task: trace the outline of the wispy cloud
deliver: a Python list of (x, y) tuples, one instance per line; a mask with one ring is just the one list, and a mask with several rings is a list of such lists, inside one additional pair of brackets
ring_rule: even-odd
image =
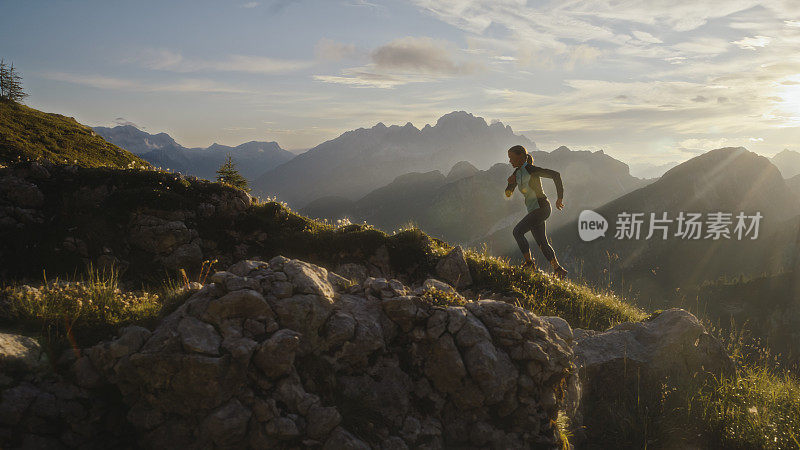
[(426, 37), (413, 37), (409, 36), (392, 41), (375, 49), (370, 55), (378, 70), (413, 72), (453, 75), (474, 73), (479, 66), (473, 63), (456, 61), (452, 56), (454, 50), (448, 48), (449, 43)]
[(190, 78), (162, 83), (154, 82), (144, 82), (136, 80), (122, 78), (83, 74), (60, 72), (49, 72), (41, 75), (47, 79), (81, 85), (99, 89), (127, 91), (148, 92), (192, 92), (215, 93), (248, 93), (249, 91), (223, 83), (211, 80)]
[(218, 72), (240, 72), (266, 74), (285, 73), (308, 68), (314, 65), (313, 61), (279, 59), (261, 56), (245, 55), (231, 55), (221, 60), (208, 60), (188, 58), (179, 53), (166, 49), (147, 49), (126, 61), (140, 64), (150, 69), (185, 73), (209, 71)]
[(413, 37), (409, 36), (391, 41), (372, 50), (367, 55), (353, 47), (345, 46), (330, 41), (322, 41), (316, 45), (335, 55), (360, 55), (369, 58), (370, 62), (363, 66), (344, 69), (340, 75), (314, 75), (313, 80), (359, 87), (391, 89), (404, 84), (435, 81), (440, 79), (472, 74), (483, 69), (483, 65), (470, 61), (459, 60), (454, 55), (459, 52), (453, 45), (447, 42), (426, 37)]
[(241, 5), (242, 8), (250, 9), (258, 7), (260, 4), (259, 2), (251, 1), (252, 2), (248, 2)]
[(321, 38), (315, 46), (314, 53), (317, 58), (332, 61), (338, 61), (351, 58), (357, 58), (366, 56), (367, 51), (362, 49), (357, 48), (354, 44), (341, 43), (327, 38)]
[(757, 47), (764, 47), (771, 42), (772, 38), (765, 36), (756, 36), (752, 37), (747, 37), (740, 40), (731, 42), (732, 43), (743, 49), (756, 50)]

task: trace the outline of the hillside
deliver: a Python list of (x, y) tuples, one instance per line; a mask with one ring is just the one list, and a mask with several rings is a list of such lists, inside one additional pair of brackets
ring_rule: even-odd
[[(183, 269), (192, 277), (199, 273), (205, 261), (215, 261), (223, 267), (243, 258), (259, 259), (281, 254), (333, 268), (355, 262), (365, 264), (371, 275), (396, 278), (409, 284), (422, 282), (451, 246), (414, 228), (395, 234), (387, 234), (368, 225), (331, 226), (296, 214), (280, 203), (255, 201), (244, 192), (212, 182), (186, 179), (179, 174), (151, 171), (96, 169), (81, 169), (73, 173), (54, 165), (32, 169), (30, 165), (23, 164), (0, 170), (0, 185), (15, 188), (0, 190), (0, 254), (18, 256), (0, 260), (0, 277), (7, 280), (38, 278), (45, 270), (49, 277), (74, 274), (90, 264), (96, 267), (118, 267), (127, 282), (156, 282)], [(522, 298), (536, 292), (545, 293), (548, 300), (540, 306), (586, 328), (604, 328), (619, 321), (642, 317), (642, 313), (613, 296), (606, 296), (540, 273), (528, 280), (518, 269), (476, 253), (470, 253), (469, 264), (475, 268), (474, 290), (504, 293)], [(583, 315), (587, 302), (592, 304), (592, 315)], [(24, 209), (26, 214), (16, 214), (17, 209)]]
[[(457, 163), (465, 160), (480, 168), (488, 167), (495, 163), (507, 160), (506, 149), (520, 143), (533, 152), (537, 147), (526, 137), (515, 134), (511, 128), (499, 122), (487, 124), (485, 120), (463, 111), (454, 111), (439, 118), (434, 126), (428, 125), (419, 130), (410, 122), (403, 126), (378, 124), (369, 129), (361, 128), (346, 132), (303, 153), (263, 175), (252, 184), (255, 193), (267, 196), (276, 196), (294, 207), (299, 208), (316, 199), (328, 196), (344, 197), (354, 201), (401, 175), (412, 172), (447, 171)], [(310, 175), (315, 182), (308, 182)]]
[(800, 152), (787, 149), (783, 150), (771, 158), (771, 162), (780, 170), (784, 178), (789, 179), (800, 174)]
[(79, 123), (73, 118), (55, 114), (42, 112), (27, 106), (10, 102), (0, 101), (0, 162), (5, 164), (22, 159), (36, 160), (44, 158), (57, 163), (73, 164), (85, 167), (115, 167), (122, 168), (134, 166), (147, 166), (147, 162), (125, 150), (107, 142), (90, 128)]
[[(286, 445), (377, 446), (386, 441), (444, 447), (459, 444), (523, 447), (534, 442), (554, 449), (566, 439), (584, 449), (609, 443), (625, 447), (746, 446), (752, 442), (790, 442), (785, 433), (797, 424), (792, 413), (776, 423), (773, 414), (796, 404), (792, 397), (762, 405), (759, 395), (792, 384), (762, 377), (756, 389), (737, 377), (721, 343), (692, 315), (679, 309), (647, 314), (614, 296), (592, 290), (582, 284), (527, 272), (488, 255), (451, 246), (412, 227), (390, 235), (365, 225), (332, 226), (300, 216), (277, 202), (262, 203), (233, 188), (163, 172), (68, 167), (24, 162), (0, 169), (0, 192), (2, 212), (26, 211), (0, 218), (0, 255), (0, 274), (7, 285), (0, 298), (0, 341), (15, 343), (18, 353), (0, 352), (0, 360), (15, 364), (0, 389), (0, 410), (15, 412), (2, 416), (0, 442), (13, 447), (24, 442), (66, 443), (77, 447), (141, 442), (157, 448), (185, 447), (204, 442), (222, 446), (282, 447)], [(732, 435), (754, 400), (767, 421), (754, 429), (755, 441)], [(82, 271), (88, 262), (103, 271), (116, 266), (122, 275), (97, 272), (80, 282), (51, 281), (56, 277)], [(18, 395), (47, 400), (55, 408), (19, 407)], [(98, 432), (64, 438), (59, 429), (97, 426)], [(29, 337), (6, 332), (8, 327), (28, 333), (46, 330), (41, 345)], [(164, 295), (130, 289), (162, 283), (168, 277)], [(204, 260), (220, 267), (207, 279), (201, 271)], [(32, 287), (21, 282), (39, 278), (44, 270), (49, 281)], [(75, 398), (93, 414), (73, 414)], [(52, 368), (39, 362), (47, 351), (57, 363)], [(432, 276), (457, 284), (466, 280), (458, 290)], [(186, 275), (174, 282), (177, 270), (186, 268)]]
[[(618, 287), (623, 280), (626, 289), (631, 288), (642, 293), (642, 301), (657, 300), (659, 307), (670, 302), (676, 288), (696, 286), (706, 280), (713, 280), (721, 276), (733, 277), (743, 274), (773, 273), (788, 268), (794, 249), (794, 219), (800, 211), (800, 201), (789, 188), (776, 167), (766, 158), (741, 148), (723, 148), (708, 152), (670, 169), (657, 181), (595, 209), (609, 221), (609, 231), (604, 238), (585, 243), (579, 239), (576, 221), (555, 232), (552, 238), (557, 251), (574, 270), (581, 270), (587, 278), (606, 285), (612, 283)], [(663, 239), (659, 231), (655, 238), (647, 239), (650, 212), (660, 218), (665, 211), (674, 222), (679, 212), (706, 214), (712, 212), (761, 214), (758, 239), (686, 239), (674, 236), (678, 223), (672, 222), (668, 239)], [(639, 239), (615, 239), (615, 221), (621, 212), (641, 212), (647, 214)], [(702, 236), (708, 235), (704, 226)]]
[(293, 158), (295, 155), (281, 148), (277, 142), (264, 142), (252, 141), (233, 147), (216, 143), (206, 148), (186, 148), (178, 143), (166, 133), (150, 134), (130, 125), (123, 125), (111, 128), (105, 127), (94, 127), (95, 131), (111, 142), (136, 154), (156, 167), (168, 168), (172, 171), (211, 180), (216, 179), (216, 170), (224, 163), (227, 153), (231, 154), (233, 160), (241, 174), (251, 182), (271, 169)]

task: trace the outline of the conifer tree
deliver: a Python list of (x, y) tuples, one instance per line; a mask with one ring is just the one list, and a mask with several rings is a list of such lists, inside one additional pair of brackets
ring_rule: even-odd
[(5, 100), (9, 99), (8, 94), (8, 89), (10, 85), (8, 70), (5, 64), (4, 60), (0, 60), (0, 100)]
[(8, 74), (6, 80), (8, 83), (7, 92), (8, 90), (7, 97), (8, 99), (14, 102), (18, 102), (29, 95), (23, 91), (22, 85), (22, 79), (18, 72), (15, 72), (13, 62), (8, 70)]
[(217, 181), (224, 183), (249, 192), (250, 191), (247, 180), (242, 176), (236, 168), (230, 153), (228, 153), (225, 161), (216, 172), (217, 174)]

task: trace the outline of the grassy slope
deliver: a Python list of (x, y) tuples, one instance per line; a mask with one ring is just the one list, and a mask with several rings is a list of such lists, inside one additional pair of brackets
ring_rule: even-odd
[[(660, 404), (647, 406), (645, 412), (634, 409), (622, 411), (601, 437), (602, 442), (617, 442), (621, 447), (640, 448), (644, 446), (656, 448), (682, 444), (669, 440), (688, 431), (694, 432), (694, 443), (733, 448), (790, 447), (797, 441), (794, 432), (800, 412), (800, 401), (796, 379), (770, 370), (766, 364), (743, 366), (741, 375), (712, 386), (691, 386), (666, 392)], [(330, 267), (346, 260), (358, 261), (357, 256), (366, 257), (382, 246), (386, 246), (394, 269), (414, 272), (417, 278), (431, 272), (437, 262), (451, 247), (414, 227), (388, 234), (367, 225), (335, 226), (296, 214), (279, 201), (257, 202), (237, 223), (237, 231), (244, 236), (257, 230), (270, 236), (260, 249), (266, 257), (278, 253)], [(44, 288), (37, 294), (25, 293), (23, 289), (11, 286), (3, 292), (6, 301), (0, 301), (0, 322), (7, 326), (12, 323), (31, 332), (43, 332), (63, 341), (66, 331), (63, 324), (73, 326), (70, 334), (82, 347), (107, 337), (119, 326), (136, 323), (150, 327), (185, 297), (178, 294), (174, 280), (161, 289), (153, 288), (146, 292), (128, 293), (117, 291), (116, 280), (102, 281), (96, 275), (88, 280), (88, 287)], [(562, 316), (574, 327), (604, 330), (618, 322), (643, 320), (647, 314), (617, 297), (594, 291), (584, 285), (555, 279), (545, 274), (524, 272), (506, 261), (475, 250), (466, 250), (467, 258), (474, 280), (473, 290), (498, 292), (516, 297), (519, 305), (540, 314)], [(187, 207), (182, 202), (196, 201), (204, 192), (230, 188), (207, 182), (191, 182), (166, 173), (151, 171), (84, 169), (81, 180), (114, 178), (123, 184), (117, 193), (125, 198), (116, 197), (114, 204), (123, 209), (134, 207), (149, 185), (151, 194), (145, 201), (157, 208)], [(633, 425), (643, 421), (647, 433), (631, 432)]]
[(86, 167), (94, 167), (107, 166), (111, 167), (148, 166), (147, 162), (127, 151), (107, 142), (88, 127), (78, 123), (75, 119), (56, 114), (45, 113), (23, 105), (0, 100), (0, 162), (7, 164), (21, 158), (33, 160), (44, 158), (56, 163), (74, 164)]

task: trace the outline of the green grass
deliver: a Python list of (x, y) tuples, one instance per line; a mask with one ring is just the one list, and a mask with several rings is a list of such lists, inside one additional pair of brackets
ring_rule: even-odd
[(165, 315), (186, 299), (186, 294), (179, 282), (169, 280), (157, 290), (127, 291), (120, 289), (118, 273), (112, 269), (107, 271), (89, 268), (84, 277), (77, 281), (45, 280), (39, 286), (21, 285), (5, 286), (0, 293), (0, 323), (5, 327), (36, 334), (47, 351), (55, 356), (67, 346), (78, 347), (90, 346), (101, 340), (111, 338), (120, 327), (134, 324), (152, 327)]
[[(365, 224), (336, 225), (308, 218), (294, 212), (281, 202), (269, 201), (257, 204), (246, 223), (241, 224), (244, 232), (261, 230), (270, 237), (264, 244), (266, 254), (282, 254), (289, 257), (302, 259), (331, 268), (342, 262), (362, 262), (381, 246), (386, 246), (394, 271), (410, 274), (411, 280), (422, 281), (435, 271), (436, 264), (453, 246), (430, 236), (412, 224), (390, 234)], [(644, 320), (646, 313), (613, 294), (596, 291), (585, 285), (567, 280), (560, 280), (543, 273), (526, 271), (504, 259), (492, 256), (484, 250), (466, 249), (465, 254), (473, 280), (472, 291), (477, 292), (486, 290), (516, 297), (518, 305), (541, 315), (556, 315), (564, 318), (574, 327), (604, 330), (620, 322)]]
[[(755, 345), (744, 345), (741, 336), (722, 336), (740, 367), (738, 375), (724, 380), (698, 380), (682, 387), (666, 383), (636, 392), (620, 393), (619, 403), (610, 412), (600, 441), (630, 448), (674, 448), (696, 445), (703, 448), (796, 448), (800, 398), (797, 377), (779, 370)], [(430, 236), (412, 224), (394, 232), (384, 232), (366, 224), (328, 223), (299, 215), (280, 202), (256, 200), (253, 206), (234, 221), (212, 218), (198, 220), (191, 225), (205, 238), (215, 240), (220, 248), (231, 248), (245, 241), (250, 247), (249, 254), (260, 254), (264, 259), (279, 254), (331, 268), (346, 262), (362, 263), (384, 246), (393, 272), (407, 275), (407, 282), (420, 282), (435, 272), (436, 263), (453, 247)], [(203, 269), (180, 278), (151, 273), (148, 283), (139, 291), (120, 290), (119, 274), (91, 271), (78, 283), (60, 283), (44, 280), (35, 292), (17, 285), (4, 288), (0, 302), (0, 324), (21, 328), (41, 334), (53, 348), (71, 345), (87, 346), (112, 336), (119, 327), (137, 323), (152, 328), (156, 322), (186, 299), (181, 289), (187, 281), (203, 279)], [(537, 314), (561, 316), (574, 327), (604, 330), (620, 322), (644, 320), (649, 314), (613, 294), (568, 280), (560, 280), (546, 274), (526, 271), (480, 249), (464, 249), (473, 280), (471, 300), (487, 291), (515, 298), (516, 304)], [(49, 193), (110, 185), (114, 192), (102, 206), (102, 215), (93, 214), (91, 210), (68, 210), (79, 218), (51, 224), (42, 233), (55, 236), (54, 245), (63, 240), (56, 229), (75, 227), (103, 232), (129, 220), (129, 212), (146, 207), (169, 210), (192, 209), (231, 188), (215, 183), (188, 180), (166, 172), (95, 168), (81, 170), (80, 177), (39, 183), (47, 198), (59, 198)], [(420, 300), (437, 305), (461, 305), (464, 300), (441, 291), (428, 291)], [(49, 261), (47, 253), (36, 254), (32, 262)], [(54, 204), (48, 214), (63, 210)], [(237, 233), (235, 237), (226, 232), (233, 227)], [(227, 260), (214, 269), (224, 270)], [(52, 246), (42, 245), (43, 252)]]
[(8, 164), (17, 161), (46, 159), (54, 163), (72, 164), (85, 167), (115, 167), (119, 168), (148, 167), (148, 163), (133, 154), (110, 143), (94, 133), (90, 127), (80, 124), (73, 118), (39, 111), (17, 103), (6, 101), (0, 101), (0, 163)]

